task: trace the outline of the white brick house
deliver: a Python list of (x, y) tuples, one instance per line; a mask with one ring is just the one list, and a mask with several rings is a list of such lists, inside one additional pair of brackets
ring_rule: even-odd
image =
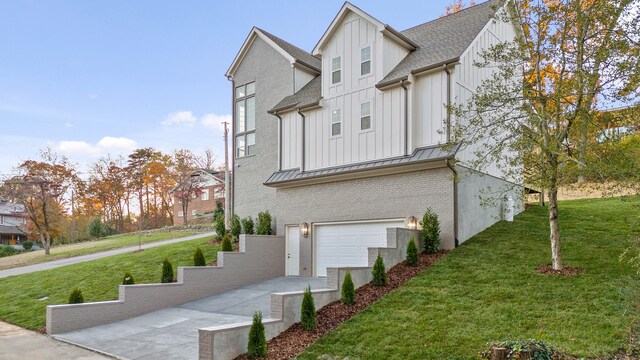
[(447, 104), (464, 104), (490, 71), (473, 67), (481, 51), (494, 44), (514, 40), (517, 30), (512, 22), (497, 20), (494, 13), (508, 11), (501, 1), (492, 0), (400, 32), (349, 3), (345, 3), (311, 52), (305, 51), (261, 29), (253, 28), (226, 74), (232, 82), (234, 98), (234, 138), (232, 211), (241, 217), (254, 216), (267, 209), (273, 215), (277, 234), (286, 236), (287, 275), (325, 276), (327, 266), (366, 266), (367, 247), (386, 246), (385, 228), (412, 226), (410, 219), (419, 218), (429, 207), (437, 212), (441, 223), (443, 248), (454, 248), (501, 218), (502, 201), (493, 206), (482, 206), (480, 196), (483, 188), (511, 187), (504, 195), (516, 198), (516, 212), (521, 210), (521, 187), (496, 166), (474, 169), (470, 165), (474, 155), (471, 149), (459, 150), (455, 145), (445, 152), (440, 145), (453, 142), (447, 124)]

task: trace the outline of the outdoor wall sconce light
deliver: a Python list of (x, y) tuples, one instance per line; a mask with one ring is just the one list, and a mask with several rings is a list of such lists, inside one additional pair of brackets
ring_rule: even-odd
[(300, 229), (301, 235), (305, 238), (307, 238), (309, 234), (309, 227), (308, 223), (304, 222), (300, 224)]
[(407, 219), (407, 226), (408, 228), (413, 230), (417, 229), (417, 218), (413, 216), (409, 216)]

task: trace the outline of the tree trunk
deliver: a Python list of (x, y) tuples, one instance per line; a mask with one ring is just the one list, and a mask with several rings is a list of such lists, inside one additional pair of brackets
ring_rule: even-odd
[(45, 254), (48, 255), (50, 254), (50, 249), (51, 245), (50, 234), (47, 232), (46, 231), (44, 238), (44, 244)]
[(558, 209), (557, 192), (557, 188), (554, 187), (549, 193), (549, 215), (550, 237), (551, 244), (552, 264), (552, 268), (555, 270), (562, 270), (563, 266), (562, 261), (560, 243), (560, 233), (558, 217)]

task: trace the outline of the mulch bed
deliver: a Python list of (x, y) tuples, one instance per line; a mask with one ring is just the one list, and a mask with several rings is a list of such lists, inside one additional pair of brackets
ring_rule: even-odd
[(584, 271), (581, 269), (576, 267), (564, 266), (562, 270), (554, 270), (550, 264), (546, 265), (543, 265), (537, 268), (537, 272), (541, 274), (566, 276), (570, 277), (579, 275)]
[[(304, 330), (299, 322), (295, 324), (274, 338), (267, 342), (268, 352), (267, 359), (290, 359), (301, 353), (319, 338), (329, 332), (361, 311), (384, 295), (396, 289), (421, 272), (447, 253), (447, 251), (441, 251), (435, 254), (420, 254), (418, 266), (414, 267), (408, 266), (403, 262), (390, 269), (387, 273), (387, 287), (376, 287), (371, 284), (367, 284), (356, 290), (356, 305), (345, 305), (339, 300), (328, 304), (317, 311), (317, 318), (318, 326), (315, 330), (309, 331)], [(248, 355), (244, 354), (235, 359), (249, 359)]]

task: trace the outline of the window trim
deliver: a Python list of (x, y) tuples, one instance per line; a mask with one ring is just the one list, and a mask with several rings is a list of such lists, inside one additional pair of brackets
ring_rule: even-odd
[[(330, 128), (329, 130), (330, 134), (330, 138), (338, 138), (342, 136), (343, 134), (343, 123), (342, 108), (336, 108), (331, 110), (330, 119)], [(336, 135), (333, 134), (333, 125), (335, 124), (340, 124), (340, 133)], [(339, 120), (334, 122), (333, 118), (334, 112), (335, 112), (337, 111), (339, 115)]]
[(192, 209), (191, 214), (191, 216), (193, 216), (197, 215), (197, 211), (196, 209)]
[(209, 199), (209, 189), (203, 189), (201, 196), (201, 200), (204, 201), (208, 201)]
[(178, 213), (178, 217), (182, 217), (180, 218), (184, 217), (184, 214), (183, 210), (179, 210)]
[[(235, 87), (234, 91), (234, 95), (237, 95), (238, 89), (244, 89), (244, 96), (236, 97), (234, 103), (234, 128), (235, 132), (234, 137), (234, 145), (233, 154), (236, 159), (253, 156), (256, 154), (248, 154), (247, 137), (250, 134), (255, 134), (256, 126), (256, 116), (255, 109), (256, 111), (255, 96), (256, 96), (255, 81), (251, 81), (242, 85)], [(250, 99), (254, 99), (253, 112), (253, 129), (248, 129), (248, 122), (247, 120), (248, 108), (247, 104)], [(237, 110), (239, 106), (238, 104), (243, 104), (245, 110), (243, 127), (244, 127), (243, 131), (237, 131), (239, 127), (237, 125), (239, 115)], [(243, 156), (239, 155), (238, 146), (240, 137), (243, 139)], [(248, 94), (247, 89), (253, 83), (253, 92), (249, 93)], [(255, 135), (254, 138), (253, 148), (255, 153)]]
[[(369, 76), (373, 74), (372, 50), (372, 45), (368, 45), (361, 48), (360, 49), (360, 76), (363, 77)], [(369, 56), (368, 60), (362, 60), (362, 51), (367, 48), (369, 48)], [(368, 61), (369, 63), (369, 72), (365, 74), (362, 73), (362, 64), (363, 64)]]
[[(360, 132), (363, 133), (373, 131), (374, 126), (373, 115), (374, 111), (373, 110), (373, 101), (369, 99), (366, 100), (361, 102), (360, 105), (360, 117), (359, 115), (360, 123)], [(363, 116), (362, 109), (362, 105), (366, 104), (367, 102), (369, 105), (369, 113), (367, 116), (369, 116), (369, 128), (363, 129), (362, 126), (362, 120), (365, 116)]]
[[(342, 83), (342, 57), (343, 56), (339, 55), (332, 58), (331, 59), (330, 68), (331, 80), (331, 84), (332, 86), (339, 85)], [(335, 72), (339, 72), (340, 76), (340, 78), (338, 82), (334, 82), (333, 75)], [(334, 61), (335, 59), (339, 59), (340, 64), (339, 68), (335, 69), (334, 68)]]

